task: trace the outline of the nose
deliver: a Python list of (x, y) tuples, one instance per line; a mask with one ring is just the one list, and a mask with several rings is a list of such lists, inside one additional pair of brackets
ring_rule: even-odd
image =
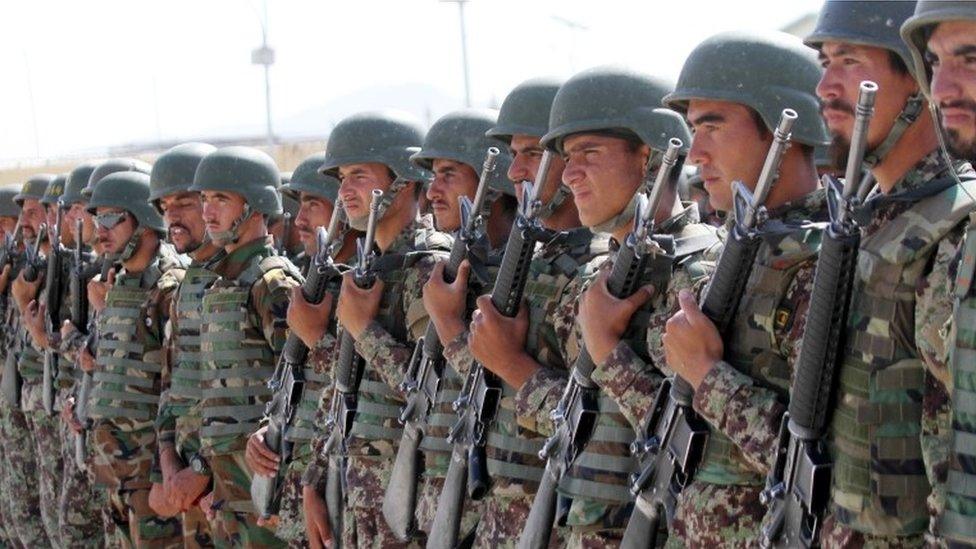
[(526, 180), (530, 180), (534, 179), (534, 174), (530, 173), (527, 164), (528, 164), (524, 154), (515, 154), (507, 172), (508, 179), (514, 183), (519, 183)]
[(563, 183), (572, 188), (574, 186), (582, 182), (585, 172), (579, 164), (570, 158), (566, 161), (564, 170), (562, 174), (562, 179)]
[(821, 77), (816, 88), (816, 93), (819, 99), (825, 102), (840, 97), (842, 93), (841, 79), (839, 77), (837, 69), (828, 66)]
[(704, 140), (697, 138), (693, 138), (687, 158), (687, 162), (695, 166), (700, 166), (705, 163), (707, 159), (707, 155), (705, 151)]
[(443, 176), (435, 174), (433, 178), (431, 179), (426, 192), (426, 196), (428, 200), (435, 200), (436, 198), (443, 197), (445, 184)]
[(933, 99), (937, 105), (941, 104), (950, 103), (959, 99), (961, 94), (961, 88), (958, 76), (949, 65), (945, 63), (932, 69), (931, 91)]

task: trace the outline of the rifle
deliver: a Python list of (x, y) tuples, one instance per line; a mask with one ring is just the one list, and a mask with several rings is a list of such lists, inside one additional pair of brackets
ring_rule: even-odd
[[(427, 548), (453, 549), (458, 540), (465, 494), (475, 500), (481, 499), (488, 490), (485, 448), (487, 430), (496, 414), (501, 392), (501, 381), (479, 363), (475, 363), (466, 377), (460, 397), (452, 404), (459, 418), (448, 434), (447, 441), (453, 445), (451, 459), (428, 539)], [(543, 206), (538, 198), (539, 189), (544, 184), (553, 153), (546, 149), (537, 173), (535, 183), (523, 182), (522, 197), (514, 224), (510, 233), (491, 295), (492, 303), (500, 313), (508, 317), (515, 317), (520, 307), (534, 248), (546, 232), (537, 219)]]
[[(347, 443), (357, 409), (359, 388), (365, 364), (355, 351), (355, 340), (347, 330), (342, 329), (338, 349), (338, 360), (335, 370), (334, 390), (325, 427), (330, 432), (322, 451), (329, 456), (325, 496), (331, 530), (337, 547), (341, 546), (342, 516), (344, 497), (344, 466), (348, 451)], [(383, 191), (373, 189), (366, 235), (357, 241), (357, 264), (353, 271), (353, 280), (359, 288), (367, 289), (372, 287), (376, 280), (375, 263), (377, 256), (375, 250), (375, 234), (378, 212)]]
[[(420, 457), (419, 447), (430, 412), (434, 407), (444, 370), (443, 345), (439, 338), (433, 322), (429, 322), (423, 337), (417, 343), (404, 379), (400, 386), (406, 397), (406, 405), (401, 409), (399, 419), (404, 428), (382, 507), (383, 515), (394, 534), (404, 542), (411, 538), (416, 525), (414, 520), (419, 476), (418, 468)], [(465, 196), (460, 197), (461, 224), (451, 249), (449, 259), (444, 268), (443, 279), (450, 284), (455, 280), (459, 266), (472, 248), (483, 244), (485, 239), (483, 209), (489, 178), (494, 171), (499, 149), (491, 146), (487, 152), (480, 179), (473, 202)]]
[[(89, 306), (87, 290), (87, 282), (91, 277), (83, 273), (80, 269), (76, 269), (71, 282), (77, 286), (77, 291), (73, 290), (72, 323), (85, 335), (84, 344), (79, 351), (86, 350), (94, 356), (98, 342), (98, 333), (96, 319), (92, 314), (90, 318), (88, 312)], [(89, 400), (93, 387), (93, 374), (83, 371), (81, 382), (77, 388), (77, 396), (75, 406), (75, 416), (78, 422), (82, 425), (84, 430), (75, 436), (75, 458), (79, 468), (83, 468), (86, 460), (85, 439), (90, 420), (88, 416), (88, 408)], [(100, 280), (104, 281), (108, 279), (108, 275), (115, 263), (112, 257), (106, 256), (101, 259), (100, 272)], [(81, 220), (78, 224), (78, 234), (81, 235)], [(76, 258), (80, 252), (78, 243), (76, 247)]]
[[(62, 298), (61, 285), (61, 274), (63, 254), (61, 248), (61, 229), (63, 208), (55, 204), (56, 209), (56, 220), (51, 239), (51, 249), (47, 259), (44, 293), (46, 297), (46, 307), (45, 329), (51, 338), (60, 330), (60, 311)], [(50, 415), (54, 415), (55, 385), (55, 378), (58, 372), (59, 362), (59, 357), (56, 351), (48, 346), (44, 352), (44, 360), (42, 382), (42, 399), (44, 411)]]
[[(292, 214), (286, 211), (283, 215), (283, 223), (282, 236), (278, 244), (277, 249), (278, 254), (282, 256), (288, 256), (288, 246), (292, 229)], [(335, 209), (341, 209), (340, 207)]]
[(41, 271), (44, 267), (44, 260), (40, 254), (40, 248), (47, 230), (47, 225), (43, 222), (40, 226), (32, 247), (28, 246), (25, 250), (24, 280), (28, 282), (34, 282), (38, 280)]
[[(560, 401), (550, 415), (554, 425), (554, 432), (538, 454), (547, 464), (518, 545), (519, 549), (542, 548), (548, 547), (556, 516), (557, 485), (585, 447), (593, 432), (599, 412), (597, 402), (598, 388), (591, 378), (595, 365), (585, 346), (581, 351)], [(607, 283), (609, 292), (617, 298), (624, 299), (632, 295), (640, 288), (643, 276), (651, 259), (666, 252), (653, 237), (656, 214), (683, 144), (680, 139), (671, 138), (652, 185), (645, 193), (639, 195), (633, 228), (616, 256)]]
[[(692, 409), (694, 387), (677, 375), (661, 384), (648, 418), (631, 449), (641, 462), (639, 471), (631, 476), (631, 491), (636, 497), (635, 509), (630, 518), (621, 544), (629, 547), (653, 547), (662, 509), (668, 525), (672, 523), (678, 494), (690, 482), (703, 455), (709, 432), (708, 426)], [(739, 181), (733, 182), (735, 223), (731, 229), (715, 270), (705, 290), (701, 310), (716, 326), (719, 333), (725, 338), (734, 318), (743, 291), (762, 240), (758, 228), (768, 219), (764, 205), (772, 186), (778, 177), (779, 167), (790, 141), (792, 127), (798, 116), (792, 109), (783, 109), (754, 192)]]
[[(19, 258), (22, 254), (17, 250), (22, 236), (21, 218), (19, 218), (12, 235), (7, 233), (4, 238), (4, 244), (0, 252), (0, 271), (7, 265), (11, 266), (7, 285), (0, 297), (0, 306), (3, 314), (0, 318), (7, 319), (10, 303), (10, 295), (9, 288), (16, 275)], [(3, 367), (3, 375), (0, 381), (0, 389), (10, 407), (19, 408), (20, 404), (21, 381), (16, 362), (16, 353), (9, 351), (13, 346), (16, 336), (8, 331), (0, 338), (8, 350)]]
[(860, 241), (860, 229), (851, 214), (861, 190), (867, 185), (860, 176), (867, 143), (868, 127), (873, 114), (877, 84), (865, 80), (860, 85), (844, 183), (831, 176), (823, 177), (828, 193), (828, 209), (831, 221), (823, 235), (814, 277), (814, 285), (792, 386), (787, 414), (782, 419), (775, 463), (769, 474), (761, 498), (767, 510), (762, 529), (761, 543), (763, 547), (812, 547), (818, 544), (819, 530), (829, 499), (832, 465), (824, 441), (834, 384), (834, 375), (841, 361), (854, 275)]
[[(267, 519), (279, 511), (283, 477), (293, 456), (293, 442), (286, 439), (305, 389), (305, 379), (304, 368), (308, 358), (309, 349), (295, 333), (290, 333), (285, 343), (274, 374), (268, 384), (274, 395), (266, 407), (265, 416), (269, 419), (264, 439), (265, 445), (280, 456), (277, 472), (272, 476), (254, 475), (251, 484), (251, 498), (259, 514)], [(318, 250), (311, 262), (307, 277), (302, 287), (303, 298), (310, 303), (320, 304), (327, 293), (336, 289), (341, 273), (333, 261), (333, 256), (341, 246), (341, 225), (345, 223), (343, 207), (338, 206), (333, 209), (328, 228), (319, 227), (317, 231)]]

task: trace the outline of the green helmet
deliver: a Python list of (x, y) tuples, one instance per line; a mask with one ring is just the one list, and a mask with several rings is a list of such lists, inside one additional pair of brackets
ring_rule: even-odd
[(330, 175), (326, 175), (320, 171), (325, 159), (325, 152), (320, 152), (312, 155), (305, 159), (292, 173), (290, 181), (282, 186), (281, 190), (284, 195), (291, 195), (294, 199), (299, 199), (299, 194), (303, 192), (323, 198), (334, 204), (337, 200), (339, 185), (339, 180)]
[(916, 5), (914, 14), (902, 25), (900, 33), (903, 40), (907, 45), (912, 57), (909, 67), (914, 67), (914, 73), (925, 94), (930, 94), (931, 69), (925, 61), (924, 53), (927, 48), (927, 40), (935, 26), (944, 21), (976, 21), (976, 4), (970, 0), (921, 0)]
[(665, 80), (618, 67), (598, 67), (575, 74), (561, 86), (554, 99), (549, 120), (549, 131), (542, 138), (542, 145), (561, 153), (563, 140), (573, 134), (594, 132), (615, 134), (634, 137), (661, 153), (667, 149), (669, 139), (674, 137), (682, 140), (685, 145), (685, 152), (690, 141), (690, 133), (683, 119), (679, 114), (659, 107), (664, 96), (674, 88)]
[(247, 147), (234, 146), (218, 149), (205, 157), (200, 163), (196, 171), (190, 191), (229, 191), (243, 196), (249, 209), (270, 217), (283, 214), (281, 198), (278, 192), (280, 185), (280, 174), (274, 160), (267, 154), (257, 149)]
[(202, 143), (184, 143), (170, 149), (158, 157), (154, 163), (150, 175), (150, 188), (149, 201), (160, 212), (159, 200), (166, 196), (187, 191), (193, 183), (195, 172), (202, 159), (217, 149), (213, 145)]
[(21, 188), (20, 192), (15, 195), (14, 199), (17, 205), (22, 208), (24, 203), (28, 199), (35, 199), (40, 201), (44, 196), (45, 191), (49, 183), (58, 176), (51, 174), (38, 174), (28, 179)]
[[(426, 170), (432, 170), (434, 159), (447, 159), (465, 164), (473, 168), (480, 178), (487, 150), (497, 145), (485, 134), (497, 123), (498, 111), (488, 109), (466, 109), (449, 113), (436, 121), (428, 130), (421, 149), (410, 157), (411, 161)], [(495, 170), (488, 182), (490, 188), (503, 193), (514, 196), (514, 187), (507, 177), (507, 172), (511, 159), (507, 152), (503, 152), (497, 157)]]
[(916, 1), (888, 0), (827, 0), (821, 10), (814, 31), (803, 40), (808, 45), (819, 50), (824, 42), (833, 41), (882, 48), (896, 53), (910, 70), (914, 70), (914, 63), (908, 47), (900, 37), (899, 30), (902, 25), (913, 13)]
[(671, 108), (686, 113), (690, 99), (704, 99), (732, 102), (746, 106), (757, 112), (769, 130), (774, 131), (784, 109), (791, 108), (799, 114), (792, 132), (793, 140), (811, 146), (826, 144), (829, 140), (820, 112), (820, 103), (814, 92), (822, 75), (815, 51), (807, 47), (796, 37), (777, 31), (755, 31), (751, 32), (726, 32), (715, 35), (700, 43), (685, 60), (675, 90), (665, 97), (664, 103)]
[(62, 207), (68, 207), (75, 203), (87, 201), (87, 197), (82, 195), (82, 191), (86, 188), (93, 172), (99, 163), (95, 162), (86, 162), (74, 168), (68, 175), (64, 191), (59, 200)]
[(4, 188), (0, 188), (0, 217), (18, 217), (20, 210), (14, 199), (15, 195), (17, 195), (19, 190), (17, 187), (6, 187)]
[(81, 192), (82, 196), (89, 199), (92, 195), (95, 184), (111, 173), (131, 171), (148, 175), (151, 171), (151, 165), (138, 159), (124, 158), (114, 158), (105, 161), (96, 166), (91, 175), (87, 186)]
[(165, 225), (160, 215), (149, 202), (150, 177), (142, 172), (130, 171), (111, 173), (100, 180), (94, 190), (86, 208), (87, 212), (95, 214), (98, 207), (106, 207), (119, 208), (130, 212), (136, 219), (141, 227), (149, 228), (161, 233), (165, 232)]
[(512, 137), (517, 134), (540, 137), (548, 131), (549, 115), (555, 96), (562, 84), (560, 80), (549, 78), (535, 78), (523, 82), (514, 88), (506, 97), (501, 105), (496, 124), (486, 132), (487, 136), (500, 140), (506, 144), (510, 144)]
[(391, 110), (359, 113), (346, 118), (339, 122), (332, 131), (328, 139), (324, 162), (320, 170), (337, 178), (339, 166), (360, 163), (382, 163), (394, 172), (397, 178), (407, 181), (425, 181), (429, 179), (429, 173), (413, 164), (409, 159), (412, 154), (419, 151), (423, 143), (425, 131), (419, 121), (407, 113)]
[(60, 174), (51, 180), (46, 188), (43, 196), (40, 201), (44, 206), (59, 205), (59, 199), (64, 192), (68, 174)]

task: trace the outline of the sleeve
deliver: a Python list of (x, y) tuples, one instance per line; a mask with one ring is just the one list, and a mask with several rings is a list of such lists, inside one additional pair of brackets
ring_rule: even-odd
[(603, 364), (599, 365), (592, 374), (592, 379), (608, 396), (614, 400), (623, 414), (635, 429), (640, 429), (652, 405), (662, 379), (661, 374), (639, 357), (626, 342), (620, 341)]
[(256, 315), (255, 319), (261, 327), (265, 339), (275, 354), (276, 362), (287, 338), (287, 310), (292, 288), (300, 286), (299, 281), (291, 277), (282, 270), (278, 269), (265, 274), (264, 278), (253, 286), (251, 296), (253, 305), (252, 314)]
[(916, 291), (915, 326), (914, 336), (919, 353), (923, 360), (929, 373), (935, 377), (947, 393), (952, 392), (952, 382), (949, 367), (949, 341), (953, 303), (955, 273), (960, 256), (958, 251), (962, 237), (961, 231), (957, 230), (945, 238), (938, 244), (931, 270), (926, 276), (920, 278)]
[(543, 367), (537, 370), (516, 393), (514, 401), (517, 418), (519, 425), (525, 428), (544, 436), (551, 436), (554, 432), (550, 413), (558, 404), (568, 380), (568, 371)]
[(467, 344), (469, 334), (469, 330), (465, 330), (456, 337), (444, 347), (443, 355), (447, 362), (460, 376), (465, 377), (473, 366), (475, 361)]
[(158, 439), (160, 445), (173, 445), (175, 441), (176, 418), (169, 404), (168, 395), (173, 366), (174, 356), (173, 350), (175, 345), (174, 334), (178, 333), (177, 318), (175, 313), (176, 299), (171, 299), (169, 305), (169, 319), (164, 330), (164, 337), (162, 351), (163, 376), (165, 381), (160, 398), (160, 403), (155, 425)]

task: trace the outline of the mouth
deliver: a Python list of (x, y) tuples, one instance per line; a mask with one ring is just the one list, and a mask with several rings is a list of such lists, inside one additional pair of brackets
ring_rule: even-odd
[(947, 127), (958, 127), (971, 124), (976, 114), (973, 110), (963, 107), (944, 107), (940, 109), (943, 125)]

